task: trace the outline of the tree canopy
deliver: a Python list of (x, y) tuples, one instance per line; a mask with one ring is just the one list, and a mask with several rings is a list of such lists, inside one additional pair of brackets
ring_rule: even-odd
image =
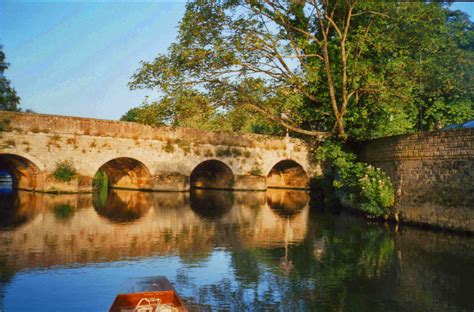
[(3, 46), (0, 45), (0, 110), (13, 111), (19, 111), (20, 99), (17, 95), (15, 89), (10, 85), (10, 81), (5, 77), (3, 73), (8, 69), (9, 65), (5, 59), (5, 55), (3, 51)]
[(179, 35), (166, 54), (158, 55), (153, 61), (143, 62), (129, 84), (132, 89), (145, 88), (160, 90), (165, 95), (157, 101), (129, 111), (123, 119), (149, 123), (180, 125), (213, 129), (222, 125), (235, 124), (228, 130), (245, 131), (281, 132), (283, 126), (302, 135), (323, 136), (325, 132), (332, 132), (343, 138), (365, 139), (420, 130), (428, 130), (451, 123), (457, 123), (474, 117), (472, 80), (474, 52), (474, 25), (463, 12), (450, 10), (446, 2), (394, 2), (345, 0), (333, 1), (316, 1), (196, 0), (188, 3), (179, 27)]

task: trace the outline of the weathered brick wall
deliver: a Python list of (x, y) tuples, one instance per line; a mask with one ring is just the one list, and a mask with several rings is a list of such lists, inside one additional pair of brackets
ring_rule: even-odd
[(356, 147), (360, 160), (370, 163), (384, 170), (391, 178), (395, 188), (397, 196), (396, 208), (400, 211), (404, 220), (454, 229), (459, 229), (474, 232), (474, 129), (455, 130), (427, 132), (410, 135), (404, 135), (378, 139), (360, 143)]

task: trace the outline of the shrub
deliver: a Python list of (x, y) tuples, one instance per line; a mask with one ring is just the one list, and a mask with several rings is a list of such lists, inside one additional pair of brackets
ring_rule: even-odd
[(257, 164), (254, 164), (250, 171), (250, 174), (253, 176), (262, 176), (263, 171), (261, 167)]
[(356, 158), (355, 154), (345, 151), (340, 143), (327, 141), (319, 147), (316, 153), (317, 160), (323, 165), (323, 177), (319, 182), (319, 186), (323, 189), (325, 197), (325, 202), (330, 206), (337, 204), (359, 210), (370, 216), (380, 216), (389, 212), (394, 203), (394, 190), (391, 182), (388, 176), (382, 171), (364, 163), (356, 162)]
[(60, 181), (67, 182), (71, 181), (76, 175), (76, 171), (74, 167), (70, 161), (61, 161), (63, 162), (58, 162), (55, 169), (53, 173), (53, 177)]

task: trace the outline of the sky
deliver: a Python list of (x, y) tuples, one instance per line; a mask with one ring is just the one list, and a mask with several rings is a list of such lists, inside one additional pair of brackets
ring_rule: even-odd
[[(11, 82), (21, 99), (21, 107), (40, 113), (107, 119), (118, 119), (131, 108), (140, 105), (146, 95), (156, 99), (158, 92), (149, 90), (129, 90), (127, 85), (132, 75), (140, 66), (140, 60), (152, 61), (159, 53), (164, 53), (176, 37), (178, 24), (184, 12), (185, 1), (149, 1), (145, 2), (131, 1), (95, 1), (91, 2), (67, 1), (18, 1), (0, 0), (0, 41), (10, 67), (4, 74)], [(474, 16), (474, 2), (455, 2), (451, 8), (466, 11), (473, 20)]]

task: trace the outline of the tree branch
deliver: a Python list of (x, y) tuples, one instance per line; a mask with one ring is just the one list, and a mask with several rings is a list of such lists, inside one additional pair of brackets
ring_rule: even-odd
[(269, 119), (279, 123), (280, 124), (285, 127), (295, 132), (311, 136), (317, 137), (318, 140), (322, 140), (331, 136), (332, 136), (332, 134), (328, 132), (316, 131), (306, 130), (290, 124), (282, 118), (277, 116), (270, 112), (254, 104), (249, 103), (246, 103), (241, 105), (247, 106), (256, 111), (264, 115)]

